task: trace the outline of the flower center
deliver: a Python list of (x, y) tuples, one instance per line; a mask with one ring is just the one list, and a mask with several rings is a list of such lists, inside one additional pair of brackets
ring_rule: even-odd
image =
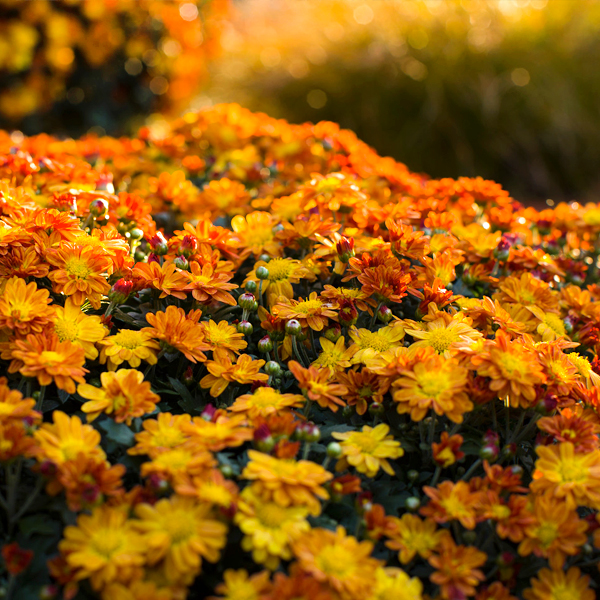
[(257, 518), (267, 528), (279, 530), (290, 518), (289, 509), (285, 509), (285, 508), (273, 503), (267, 503), (257, 502), (255, 507), (254, 507)]
[(59, 320), (55, 322), (54, 329), (60, 341), (62, 342), (66, 340), (70, 341), (74, 341), (78, 338), (79, 332), (78, 324), (75, 322), (71, 322), (64, 320)]
[(94, 535), (92, 543), (92, 547), (96, 553), (107, 560), (111, 559), (123, 545), (123, 538), (121, 532), (104, 529), (97, 532), (97, 535)]
[(558, 335), (563, 336), (566, 334), (563, 321), (559, 316), (553, 313), (549, 313), (545, 315), (544, 322), (551, 329)]
[(542, 545), (546, 548), (550, 546), (557, 537), (558, 533), (558, 528), (556, 524), (549, 522), (545, 522), (537, 528), (536, 534)]
[(284, 259), (272, 259), (268, 264), (269, 275), (268, 280), (271, 282), (284, 280), (288, 279), (293, 269), (293, 265), (288, 262)]
[(355, 567), (355, 562), (354, 557), (350, 551), (344, 547), (334, 545), (322, 549), (315, 559), (316, 564), (321, 571), (327, 575), (340, 579), (344, 578), (351, 574)]
[(186, 541), (192, 536), (193, 529), (189, 513), (182, 511), (177, 511), (175, 512), (171, 512), (168, 517), (164, 522), (168, 532), (172, 540), (173, 544), (178, 544)]
[(428, 338), (429, 345), (433, 347), (439, 355), (447, 351), (451, 344), (458, 340), (458, 336), (449, 330), (444, 328), (445, 329), (440, 329), (432, 330), (429, 335)]
[(391, 345), (389, 340), (378, 334), (374, 332), (369, 332), (360, 338), (360, 346), (362, 349), (371, 348), (379, 352), (384, 352), (388, 350)]
[(499, 360), (499, 364), (501, 372), (503, 377), (508, 378), (512, 378), (516, 375), (520, 375), (522, 370), (523, 364), (523, 359), (519, 356), (507, 353), (503, 353)]
[(560, 462), (559, 473), (564, 483), (578, 483), (585, 482), (588, 478), (589, 474), (589, 470), (581, 464), (574, 461), (575, 462)]
[(322, 307), (322, 302), (319, 300), (307, 300), (297, 304), (294, 308), (295, 311), (305, 314), (310, 314), (311, 312), (315, 312)]
[(157, 432), (153, 437), (153, 447), (172, 448), (181, 444), (186, 440), (183, 434), (178, 428), (165, 428), (157, 431)]
[(75, 276), (78, 279), (85, 279), (89, 276), (92, 271), (89, 267), (86, 261), (76, 258), (70, 258), (65, 264), (66, 271), (71, 275)]
[(417, 382), (423, 395), (430, 398), (438, 398), (440, 394), (444, 393), (449, 387), (447, 376), (443, 373), (437, 372), (425, 372), (417, 374)]
[(40, 362), (45, 366), (53, 366), (57, 364), (64, 362), (64, 357), (57, 352), (53, 351), (43, 351), (40, 355)]
[(114, 344), (130, 350), (136, 349), (144, 344), (144, 337), (142, 333), (137, 331), (131, 330), (122, 330), (112, 338)]
[(368, 454), (373, 454), (376, 450), (378, 446), (379, 441), (370, 436), (363, 433), (350, 440), (354, 443), (360, 448), (363, 453)]

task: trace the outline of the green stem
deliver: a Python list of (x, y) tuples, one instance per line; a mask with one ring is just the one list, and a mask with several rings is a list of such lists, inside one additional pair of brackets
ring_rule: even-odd
[(263, 280), (261, 279), (259, 280), (258, 291), (258, 302), (260, 306), (264, 306), (263, 301), (262, 294), (262, 290)]
[(292, 338), (292, 344), (293, 352), (298, 361), (301, 365), (302, 367), (306, 368), (307, 365), (305, 364), (303, 359), (299, 351), (296, 336), (291, 336)]
[(374, 312), (373, 316), (371, 320), (369, 329), (371, 329), (372, 330), (375, 325), (378, 313), (383, 304), (383, 301), (380, 301), (377, 306), (377, 307)]
[(508, 403), (505, 408), (505, 419), (506, 421), (505, 425), (506, 429), (505, 437), (506, 441), (508, 441), (510, 436), (510, 406)]
[(42, 412), (42, 408), (45, 394), (46, 386), (41, 386), (38, 398), (36, 402), (35, 410), (39, 412)]
[(303, 460), (307, 460), (310, 452), (311, 444), (311, 443), (306, 442), (304, 446), (302, 457)]
[(18, 522), (21, 517), (25, 514), (32, 504), (37, 497), (44, 485), (44, 480), (41, 478), (37, 478), (36, 485), (32, 493), (30, 494), (13, 519), (13, 522)]
[(470, 477), (482, 463), (482, 459), (478, 458), (463, 476), (461, 480), (467, 481)]
[(514, 431), (511, 437), (507, 442), (509, 444), (515, 441), (515, 440), (520, 432), (522, 426), (526, 415), (526, 411), (522, 410), (518, 421)]
[(438, 464), (435, 471), (432, 479), (429, 485), (433, 488), (435, 486), (440, 476), (442, 469)]

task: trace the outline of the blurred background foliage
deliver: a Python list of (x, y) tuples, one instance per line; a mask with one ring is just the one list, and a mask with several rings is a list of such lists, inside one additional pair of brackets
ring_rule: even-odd
[(236, 10), (222, 37), (223, 53), (214, 66), (211, 87), (203, 98), (204, 102), (237, 101), (249, 108), (297, 122), (329, 119), (353, 130), (380, 153), (393, 156), (413, 169), (435, 177), (480, 176), (501, 182), (518, 200), (597, 199), (600, 183), (600, 4), (597, 0), (243, 0), (235, 3)]
[(148, 115), (156, 111), (166, 114), (178, 114), (188, 106), (190, 100), (207, 82), (207, 64), (220, 52), (219, 37), (223, 19), (228, 13), (229, 0), (0, 0), (0, 128), (18, 128), (28, 135), (43, 132), (78, 136), (92, 129), (99, 133), (119, 134), (140, 127)]
[(248, 108), (295, 122), (330, 120), (354, 131), (381, 154), (394, 156), (414, 170), (435, 177), (480, 176), (498, 181), (521, 201), (597, 200), (600, 183), (600, 1), (594, 0), (0, 0), (0, 127), (32, 134), (42, 132), (78, 136), (89, 130), (115, 135), (132, 134), (146, 119), (160, 127), (161, 117), (219, 102), (238, 102)]

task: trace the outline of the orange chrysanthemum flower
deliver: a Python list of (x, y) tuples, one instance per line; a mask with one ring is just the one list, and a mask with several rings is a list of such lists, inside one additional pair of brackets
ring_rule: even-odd
[(321, 504), (319, 498), (325, 500), (330, 497), (323, 484), (334, 477), (321, 466), (309, 461), (303, 460), (279, 459), (254, 450), (248, 450), (250, 461), (244, 469), (241, 476), (254, 482), (251, 486), (256, 493), (266, 501), (273, 501), (283, 507), (294, 506), (305, 506), (313, 516), (318, 516), (321, 511)]
[(227, 282), (234, 276), (230, 273), (220, 272), (215, 272), (213, 265), (207, 263), (202, 266), (197, 262), (190, 262), (190, 272), (183, 272), (189, 282), (185, 289), (187, 291), (191, 291), (195, 300), (201, 303), (207, 304), (213, 301), (217, 301), (234, 306), (238, 303), (227, 290), (237, 289), (238, 285)]
[(245, 216), (237, 215), (232, 218), (231, 223), (231, 228), (235, 232), (239, 245), (242, 249), (242, 256), (245, 257), (252, 253), (257, 256), (263, 253), (267, 253), (274, 257), (280, 255), (280, 247), (274, 238), (273, 228), (276, 222), (273, 216), (266, 212), (255, 211)]
[(275, 414), (280, 414), (287, 409), (302, 407), (305, 401), (303, 396), (295, 394), (282, 394), (277, 390), (270, 387), (258, 387), (253, 394), (245, 394), (238, 397), (230, 408), (231, 411), (247, 415), (251, 420), (259, 416), (264, 417)]
[(102, 248), (91, 246), (82, 246), (72, 243), (63, 243), (60, 248), (48, 250), (46, 254), (46, 259), (53, 267), (48, 276), (53, 284), (53, 291), (72, 297), (76, 305), (81, 306), (87, 299), (95, 309), (99, 309), (102, 297), (111, 289), (106, 275), (112, 273), (112, 261)]
[(33, 409), (35, 405), (35, 400), (31, 398), (23, 398), (23, 395), (17, 390), (10, 389), (7, 385), (8, 381), (6, 377), (0, 377), (0, 423), (9, 423), (13, 421), (21, 423), (23, 419), (29, 418), (37, 421), (40, 417), (39, 413), (35, 412)]
[(198, 203), (206, 210), (210, 211), (214, 218), (225, 215), (231, 216), (245, 213), (250, 201), (250, 195), (242, 183), (224, 177), (218, 180), (214, 180), (204, 187), (198, 199)]
[(191, 423), (191, 416), (186, 414), (180, 415), (173, 415), (166, 412), (164, 413), (159, 413), (156, 419), (145, 419), (142, 426), (144, 431), (137, 433), (135, 437), (137, 444), (128, 450), (128, 453), (132, 455), (147, 455), (154, 458), (162, 452), (183, 446), (190, 437), (190, 435), (184, 432), (184, 425)]
[(429, 503), (420, 509), (422, 515), (433, 519), (438, 523), (445, 523), (450, 521), (457, 520), (467, 529), (475, 529), (477, 515), (476, 511), (479, 501), (479, 494), (471, 491), (468, 483), (461, 481), (454, 483), (450, 481), (444, 481), (437, 486), (437, 488), (426, 486), (422, 489), (430, 499)]
[(438, 547), (443, 537), (448, 536), (449, 532), (443, 529), (439, 529), (434, 521), (430, 519), (423, 520), (416, 515), (406, 513), (401, 518), (393, 517), (388, 517), (385, 534), (389, 539), (386, 543), (387, 547), (398, 552), (398, 558), (402, 564), (408, 564), (417, 554), (422, 558), (427, 559)]
[(68, 341), (60, 342), (56, 334), (43, 334), (37, 335), (29, 334), (25, 340), (15, 340), (12, 355), (13, 360), (9, 368), (9, 372), (13, 373), (17, 371), (26, 377), (36, 377), (41, 386), (46, 386), (54, 382), (56, 386), (70, 394), (74, 394), (76, 389), (75, 382), (84, 383), (84, 376), (88, 371), (83, 366), (85, 362), (85, 352), (83, 348)]
[(335, 532), (320, 528), (314, 528), (302, 536), (292, 544), (293, 552), (297, 558), (299, 568), (321, 582), (325, 583), (329, 586), (343, 598), (350, 600), (362, 600), (368, 596), (375, 583), (377, 567), (381, 565), (381, 561), (370, 557), (374, 546), (370, 541), (359, 542), (356, 538), (347, 535), (343, 527), (338, 527)]
[(535, 469), (530, 487), (533, 493), (549, 493), (554, 497), (566, 501), (569, 507), (588, 506), (600, 510), (600, 450), (597, 449), (587, 453), (576, 453), (574, 445), (568, 441), (551, 446), (539, 446), (535, 448), (539, 458), (535, 464)]
[(159, 344), (153, 339), (153, 335), (146, 328), (141, 331), (126, 329), (122, 329), (116, 334), (105, 338), (99, 341), (100, 351), (100, 363), (103, 364), (107, 363), (108, 369), (113, 371), (125, 361), (133, 368), (138, 368), (143, 360), (151, 365), (156, 364), (157, 360), (157, 353), (160, 348)]
[(456, 545), (450, 536), (443, 538), (436, 553), (429, 557), (428, 561), (436, 570), (430, 577), (432, 583), (439, 585), (442, 598), (446, 600), (454, 598), (458, 592), (464, 597), (475, 595), (475, 588), (480, 582), (485, 580), (485, 576), (479, 568), (485, 564), (487, 557), (485, 553), (468, 546)]
[(331, 374), (329, 369), (322, 369), (311, 366), (307, 369), (302, 367), (297, 361), (290, 361), (287, 366), (298, 382), (299, 387), (307, 398), (312, 401), (316, 401), (321, 407), (328, 408), (336, 413), (340, 406), (344, 406), (345, 402), (342, 398), (349, 390), (343, 385), (330, 382)]
[(411, 368), (400, 369), (400, 377), (393, 382), (393, 399), (397, 404), (396, 408), (399, 414), (409, 413), (413, 421), (421, 421), (431, 408), (439, 415), (445, 415), (455, 423), (461, 423), (465, 413), (473, 409), (473, 404), (469, 399), (466, 392), (468, 373), (467, 369), (461, 366), (453, 359), (448, 360), (441, 356), (434, 355), (424, 361), (416, 364)]
[(104, 338), (108, 332), (107, 328), (103, 325), (99, 316), (93, 315), (87, 315), (73, 302), (72, 298), (67, 298), (64, 307), (58, 306), (54, 306), (55, 313), (54, 320), (54, 330), (56, 334), (61, 342), (68, 341), (83, 348), (87, 359), (97, 359), (98, 353), (95, 344)]
[(511, 341), (509, 336), (502, 331), (498, 331), (496, 340), (485, 340), (482, 352), (473, 356), (471, 360), (479, 375), (491, 378), (490, 389), (494, 390), (501, 399), (507, 399), (511, 406), (527, 408), (536, 401), (536, 391), (535, 386), (544, 383), (545, 379), (541, 366), (536, 354), (525, 346), (521, 340)]
[(443, 468), (447, 468), (459, 460), (464, 457), (464, 453), (459, 450), (464, 441), (462, 436), (457, 434), (450, 436), (445, 430), (441, 435), (440, 443), (432, 443), (432, 448), (433, 458), (437, 465)]
[(570, 408), (565, 408), (557, 415), (550, 417), (544, 417), (538, 420), (536, 424), (539, 429), (553, 436), (556, 441), (561, 442), (570, 442), (574, 444), (576, 453), (583, 453), (592, 451), (596, 449), (600, 446), (600, 440), (598, 436), (600, 432), (600, 424), (583, 416)]
[(364, 368), (360, 371), (354, 370), (338, 373), (337, 380), (341, 385), (345, 385), (348, 391), (344, 398), (349, 406), (355, 406), (357, 414), (361, 415), (365, 414), (369, 405), (375, 403), (381, 404), (385, 395), (389, 389), (390, 385), (390, 380)]
[(229, 355), (222, 351), (216, 350), (214, 360), (205, 362), (209, 373), (200, 380), (200, 386), (205, 389), (210, 389), (210, 396), (217, 397), (222, 394), (230, 383), (235, 381), (240, 384), (250, 384), (256, 382), (266, 382), (270, 377), (264, 373), (259, 373), (260, 368), (265, 364), (265, 360), (253, 360), (250, 355), (244, 354), (239, 356), (236, 363), (233, 363)]
[(133, 276), (139, 280), (139, 287), (149, 287), (161, 292), (158, 298), (163, 298), (169, 295), (179, 299), (186, 299), (186, 291), (189, 281), (185, 273), (176, 267), (174, 263), (165, 263), (161, 265), (154, 261), (149, 263), (137, 263), (133, 271)]
[(235, 415), (223, 414), (219, 412), (214, 415), (212, 420), (208, 420), (202, 417), (194, 417), (190, 423), (186, 423), (182, 425), (183, 431), (188, 435), (196, 447), (203, 448), (212, 452), (218, 452), (228, 448), (238, 447), (253, 438), (253, 430), (248, 425), (244, 415)]
[(524, 272), (519, 277), (518, 275), (506, 277), (499, 285), (499, 292), (493, 296), (502, 304), (507, 303), (518, 304), (525, 307), (532, 306), (543, 311), (555, 311), (558, 307), (559, 295), (550, 288), (548, 284), (538, 279), (528, 272)]
[(201, 315), (200, 310), (192, 311), (186, 315), (183, 309), (170, 305), (165, 312), (160, 311), (155, 314), (148, 313), (145, 318), (152, 327), (144, 328), (141, 331), (164, 343), (167, 347), (182, 352), (190, 362), (202, 362), (206, 361), (206, 355), (202, 352), (210, 349), (209, 345), (204, 342), (204, 330), (198, 322)]
[(88, 422), (92, 421), (102, 413), (111, 414), (117, 423), (126, 422), (129, 426), (134, 418), (142, 416), (153, 411), (160, 400), (160, 396), (152, 392), (150, 382), (145, 381), (142, 373), (134, 369), (121, 369), (115, 372), (104, 372), (100, 374), (102, 387), (100, 388), (85, 383), (79, 385), (77, 390), (79, 395), (90, 401), (83, 404), (81, 410), (88, 415)]
[(47, 305), (51, 302), (48, 290), (38, 288), (35, 282), (27, 284), (24, 279), (13, 277), (7, 281), (0, 299), (0, 328), (6, 328), (15, 335), (23, 337), (31, 333), (41, 333), (46, 326), (54, 320), (54, 308)]
[(273, 314), (284, 320), (295, 319), (299, 321), (303, 328), (309, 327), (315, 331), (322, 331), (327, 324), (329, 319), (337, 320), (337, 313), (332, 309), (336, 305), (320, 300), (316, 292), (312, 292), (306, 300), (299, 299), (299, 300), (280, 298), (272, 309)]
[(563, 569), (555, 570), (551, 570), (544, 568), (539, 571), (536, 578), (532, 578), (530, 581), (532, 587), (527, 589), (523, 593), (524, 600), (548, 600), (561, 599), (586, 600), (594, 600), (596, 596), (595, 590), (589, 587), (590, 581), (590, 577), (582, 574), (579, 568), (575, 567), (571, 567), (566, 573)]

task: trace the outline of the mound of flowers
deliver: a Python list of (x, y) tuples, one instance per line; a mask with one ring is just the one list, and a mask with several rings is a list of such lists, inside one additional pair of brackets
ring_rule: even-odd
[(600, 205), (571, 203), (540, 211), (522, 206), (496, 183), (479, 179), (431, 180), (376, 152), (333, 123), (293, 125), (231, 105), (220, 105), (176, 120), (160, 135), (145, 128), (133, 139), (86, 137), (75, 141), (0, 133), (0, 371), (0, 504), (4, 596), (22, 599), (180, 600), (187, 597), (238, 600), (580, 599), (593, 600), (598, 579), (600, 484), (600, 289), (598, 285)]

